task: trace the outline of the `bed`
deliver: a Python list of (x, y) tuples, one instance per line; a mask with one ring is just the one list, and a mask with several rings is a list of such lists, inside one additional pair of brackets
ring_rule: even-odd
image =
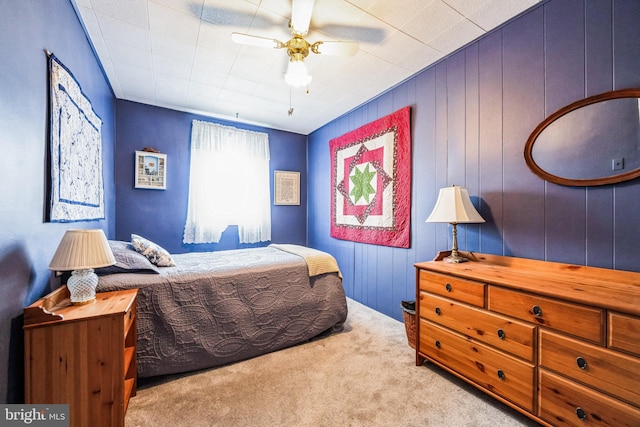
[(271, 245), (266, 247), (209, 252), (174, 254), (169, 255), (174, 266), (160, 267), (151, 263), (146, 265), (129, 243), (109, 241), (118, 262), (115, 266), (99, 270), (98, 292), (134, 288), (138, 288), (137, 310), (138, 314), (138, 377), (147, 377), (185, 372), (227, 364), (299, 344), (326, 332), (340, 331), (347, 316), (347, 305), (340, 272), (334, 258), (323, 252), (297, 245)]

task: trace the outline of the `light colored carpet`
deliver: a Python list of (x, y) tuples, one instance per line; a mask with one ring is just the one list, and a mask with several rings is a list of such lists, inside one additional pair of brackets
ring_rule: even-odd
[(230, 365), (189, 374), (140, 381), (138, 395), (131, 400), (126, 417), (126, 427), (169, 426), (314, 426), (485, 426), (497, 427), (536, 426), (534, 422), (430, 364), (420, 367), (415, 367), (415, 351), (408, 346), (404, 324), (349, 299), (349, 315), (343, 332), (319, 338), (297, 346)]

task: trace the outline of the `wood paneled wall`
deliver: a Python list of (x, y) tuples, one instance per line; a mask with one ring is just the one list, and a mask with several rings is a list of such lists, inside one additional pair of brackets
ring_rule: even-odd
[[(451, 231), (449, 225), (424, 223), (434, 205), (440, 188), (454, 184), (466, 186), (476, 206), (487, 222), (481, 225), (458, 225), (459, 247), (465, 250), (627, 270), (640, 271), (640, 227), (635, 223), (640, 207), (640, 184), (637, 180), (601, 187), (565, 187), (545, 182), (529, 171), (524, 161), (523, 150), (530, 133), (544, 118), (571, 102), (606, 91), (640, 86), (640, 2), (633, 0), (551, 0), (536, 7), (378, 97), (311, 134), (308, 143), (308, 239), (311, 246), (327, 250), (336, 256), (345, 276), (345, 288), (348, 296), (390, 316), (401, 320), (400, 300), (415, 298), (413, 263), (432, 259), (437, 251), (451, 248)], [(330, 237), (330, 165), (329, 140), (406, 106), (412, 106), (412, 140), (413, 168), (412, 191), (412, 243), (410, 249), (400, 249), (341, 241)]]

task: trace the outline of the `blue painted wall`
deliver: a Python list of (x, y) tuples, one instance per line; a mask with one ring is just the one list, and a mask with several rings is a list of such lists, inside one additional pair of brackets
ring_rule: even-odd
[[(254, 131), (265, 132), (269, 134), (271, 195), (273, 195), (273, 170), (301, 171), (301, 202), (299, 206), (272, 206), (272, 243), (283, 243), (306, 244), (306, 183), (307, 179), (306, 136), (287, 132), (229, 122), (177, 111), (126, 101), (118, 100), (117, 106), (116, 195), (116, 239), (129, 241), (132, 233), (141, 235), (157, 243), (173, 253), (230, 249), (245, 247), (266, 246), (269, 242), (254, 244), (240, 244), (238, 240), (237, 227), (233, 226), (223, 233), (221, 241), (217, 244), (185, 245), (182, 241), (187, 212), (188, 200), (191, 124), (194, 119), (220, 123)], [(145, 147), (152, 147), (167, 155), (167, 190), (134, 189), (134, 152)]]
[[(401, 319), (400, 300), (415, 298), (414, 263), (432, 259), (438, 251), (451, 248), (451, 228), (444, 224), (428, 224), (424, 222), (434, 206), (439, 189), (453, 184), (466, 186), (487, 223), (458, 226), (459, 248), (473, 251), (627, 270), (640, 271), (640, 232), (635, 213), (640, 210), (640, 182), (636, 180), (616, 185), (586, 188), (565, 187), (545, 182), (529, 171), (523, 158), (524, 146), (531, 132), (544, 118), (571, 102), (606, 91), (640, 86), (640, 2), (633, 0), (552, 0), (536, 7), (357, 109), (309, 135), (309, 206), (308, 245), (326, 250), (335, 255), (344, 271), (347, 295), (396, 319)], [(413, 162), (412, 203), (412, 248), (400, 249), (341, 241), (330, 237), (330, 165), (329, 140), (407, 105), (412, 107)]]
[[(102, 228), (108, 236), (114, 234), (115, 201), (113, 167), (115, 132), (115, 100), (96, 60), (73, 8), (70, 2), (61, 0), (15, 1), (1, 0), (0, 6), (0, 138), (2, 150), (0, 160), (0, 402), (23, 402), (23, 377), (22, 311), (24, 307), (49, 291), (51, 275), (47, 267), (65, 230), (69, 228)], [(106, 219), (102, 221), (59, 224), (45, 223), (47, 176), (46, 156), (49, 144), (47, 135), (48, 115), (48, 82), (46, 49), (54, 53), (72, 72), (103, 122), (102, 129)]]

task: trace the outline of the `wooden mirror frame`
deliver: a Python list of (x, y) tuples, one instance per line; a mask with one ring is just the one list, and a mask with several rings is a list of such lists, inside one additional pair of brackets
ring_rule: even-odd
[(542, 131), (558, 119), (575, 110), (593, 104), (613, 99), (626, 98), (640, 98), (640, 89), (624, 89), (604, 93), (583, 99), (568, 105), (562, 108), (548, 117), (538, 125), (527, 140), (524, 151), (525, 162), (531, 171), (543, 179), (553, 183), (569, 186), (595, 186), (612, 184), (634, 179), (640, 176), (640, 168), (638, 168), (618, 174), (590, 179), (578, 179), (566, 178), (552, 174), (544, 170), (534, 161), (532, 152), (534, 143)]

